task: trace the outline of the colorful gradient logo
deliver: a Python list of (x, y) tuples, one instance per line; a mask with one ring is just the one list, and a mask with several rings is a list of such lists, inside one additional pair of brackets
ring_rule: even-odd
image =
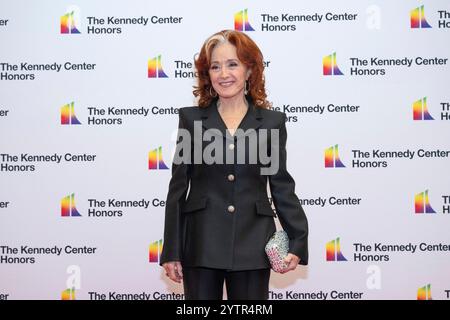
[(75, 201), (75, 195), (73, 192), (72, 194), (65, 197), (61, 200), (61, 216), (64, 217), (79, 217), (82, 215), (77, 211)]
[(410, 11), (410, 27), (413, 28), (431, 28), (425, 17), (424, 9), (424, 5), (421, 6), (416, 8)]
[(339, 157), (338, 145), (336, 144), (337, 145), (331, 147), (327, 149), (325, 149), (325, 157), (324, 155), (325, 161), (325, 168), (342, 168), (346, 166), (341, 162), (341, 161)]
[(340, 248), (340, 239), (339, 237), (331, 241), (326, 244), (326, 261), (347, 261), (347, 260), (343, 255)]
[(336, 52), (335, 52), (330, 55), (324, 57), (323, 60), (323, 75), (343, 75), (343, 74), (340, 70), (336, 62)]
[(60, 18), (60, 33), (63, 34), (79, 34), (81, 33), (77, 27), (78, 25), (79, 14), (80, 10), (76, 6), (72, 6), (68, 8), (67, 13)]
[(162, 148), (160, 145), (160, 147), (150, 151), (148, 157), (148, 166), (149, 170), (165, 169), (169, 169), (164, 162), (162, 156)]
[(248, 9), (244, 9), (244, 10), (237, 12), (234, 16), (234, 29), (238, 31), (255, 31), (250, 24), (248, 18)]
[(417, 300), (432, 300), (431, 291), (431, 284), (428, 284), (423, 287), (419, 288), (417, 294)]
[(413, 119), (416, 120), (434, 120), (434, 119), (430, 114), (427, 107), (427, 96), (423, 98), (418, 100), (413, 103)]
[(68, 289), (64, 290), (61, 294), (61, 300), (76, 300), (75, 293), (75, 288), (70, 289), (69, 287)]
[(150, 244), (149, 249), (149, 262), (152, 263), (159, 263), (160, 257), (162, 252), (163, 244), (163, 240), (161, 239), (158, 241), (156, 241)]
[(415, 212), (416, 214), (429, 213), (436, 213), (430, 204), (429, 199), (428, 192), (428, 188), (426, 191), (416, 194), (414, 203), (415, 205)]
[(162, 67), (161, 60), (161, 55), (158, 55), (158, 56), (152, 59), (148, 60), (148, 78), (168, 78)]
[(64, 125), (78, 125), (82, 123), (77, 119), (77, 118), (75, 114), (74, 107), (74, 102), (70, 102), (72, 103), (67, 104), (62, 107), (61, 108), (60, 112), (61, 120), (61, 124)]

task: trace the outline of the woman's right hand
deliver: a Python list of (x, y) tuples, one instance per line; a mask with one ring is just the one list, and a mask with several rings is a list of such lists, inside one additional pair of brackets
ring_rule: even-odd
[(164, 268), (168, 277), (175, 282), (180, 283), (183, 277), (182, 268), (181, 263), (178, 261), (170, 261), (172, 262), (167, 262), (163, 264), (163, 268)]

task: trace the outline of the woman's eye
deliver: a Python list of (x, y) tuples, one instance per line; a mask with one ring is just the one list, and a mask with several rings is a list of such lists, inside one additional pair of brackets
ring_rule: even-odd
[(239, 65), (235, 62), (232, 62), (228, 65), (231, 67), (236, 67)]
[(216, 65), (213, 65), (209, 68), (212, 70), (217, 70), (220, 68)]

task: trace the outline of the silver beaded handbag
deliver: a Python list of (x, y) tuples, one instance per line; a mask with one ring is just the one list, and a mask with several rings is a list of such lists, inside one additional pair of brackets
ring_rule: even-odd
[(274, 233), (271, 237), (267, 243), (265, 247), (265, 251), (270, 262), (272, 269), (276, 272), (280, 272), (286, 269), (288, 265), (284, 262), (284, 258), (287, 256), (289, 248), (289, 239), (287, 233), (283, 230), (279, 230)]

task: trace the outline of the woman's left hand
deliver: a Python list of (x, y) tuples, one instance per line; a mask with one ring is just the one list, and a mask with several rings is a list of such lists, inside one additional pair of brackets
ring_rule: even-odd
[(283, 273), (283, 274), (290, 271), (295, 270), (298, 265), (300, 261), (300, 258), (297, 256), (291, 253), (287, 253), (289, 254), (284, 258), (284, 262), (285, 262), (287, 266), (281, 273)]

